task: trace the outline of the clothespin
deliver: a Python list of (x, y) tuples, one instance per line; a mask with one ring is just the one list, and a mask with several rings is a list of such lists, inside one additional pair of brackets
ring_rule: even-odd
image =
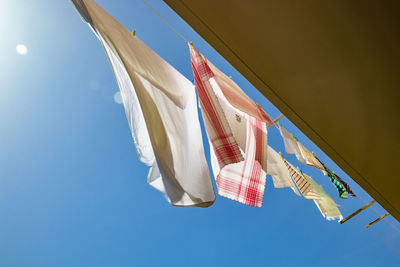
[(136, 34), (136, 30), (135, 28), (132, 32), (132, 35), (135, 36)]

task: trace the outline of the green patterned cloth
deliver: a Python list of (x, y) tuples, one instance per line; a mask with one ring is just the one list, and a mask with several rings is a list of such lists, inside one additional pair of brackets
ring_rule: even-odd
[(324, 166), (328, 176), (331, 180), (332, 184), (337, 188), (340, 197), (346, 199), (348, 198), (348, 193), (345, 186), (344, 186), (342, 182), (337, 179), (334, 173), (331, 172), (328, 168)]
[(324, 168), (332, 183), (337, 189), (341, 198), (347, 199), (349, 195), (353, 197), (357, 197), (353, 191), (352, 191), (351, 187), (338, 176), (329, 169), (316, 157), (316, 158), (321, 164)]

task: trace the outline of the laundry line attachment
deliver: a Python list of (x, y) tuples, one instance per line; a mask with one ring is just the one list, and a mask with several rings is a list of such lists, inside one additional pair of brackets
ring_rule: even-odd
[(387, 213), (385, 214), (373, 221), (367, 225), (366, 224), (366, 228), (370, 228), (369, 227), (383, 219), (389, 215), (391, 214), (389, 213)]
[(272, 123), (268, 125), (267, 124), (267, 129), (273, 125), (277, 122), (284, 117), (284, 114), (280, 114), (277, 118), (273, 120), (273, 123)]
[(350, 215), (344, 219), (340, 221), (340, 224), (342, 224), (346, 222), (348, 220), (352, 218), (363, 211), (364, 210), (371, 206), (375, 203), (376, 203), (376, 200), (374, 200), (372, 201), (366, 205)]

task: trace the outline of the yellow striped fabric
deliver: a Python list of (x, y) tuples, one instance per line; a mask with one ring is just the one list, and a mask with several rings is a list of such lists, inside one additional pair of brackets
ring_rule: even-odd
[(321, 196), (317, 193), (315, 191), (310, 183), (304, 177), (301, 172), (291, 165), (286, 159), (282, 158), (289, 171), (289, 172), (297, 186), (300, 191), (306, 199), (321, 199)]

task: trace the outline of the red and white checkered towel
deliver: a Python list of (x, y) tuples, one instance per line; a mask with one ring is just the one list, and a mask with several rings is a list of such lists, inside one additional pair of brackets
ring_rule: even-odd
[(237, 201), (247, 205), (261, 207), (264, 193), (266, 178), (266, 173), (263, 169), (261, 163), (265, 155), (263, 155), (266, 150), (267, 135), (265, 133), (262, 128), (264, 124), (260, 121), (246, 114), (244, 115), (246, 122), (246, 148), (244, 161), (226, 166), (220, 170), (213, 168), (218, 188), (218, 193), (223, 196)]
[(190, 44), (192, 66), (206, 130), (211, 146), (211, 154), (214, 176), (215, 174), (219, 194), (247, 205), (261, 207), (265, 188), (267, 155), (267, 136), (266, 121), (271, 121), (262, 109), (255, 103), (230, 79), (217, 69)]

